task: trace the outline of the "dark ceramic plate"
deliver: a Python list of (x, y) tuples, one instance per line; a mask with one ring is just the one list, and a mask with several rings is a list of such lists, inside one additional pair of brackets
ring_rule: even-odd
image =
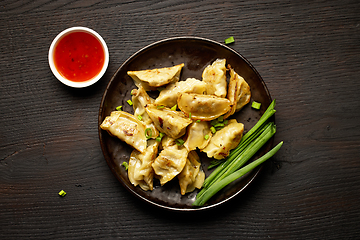
[[(235, 118), (240, 122), (244, 123), (246, 132), (256, 123), (271, 102), (271, 97), (261, 77), (255, 69), (243, 56), (226, 46), (208, 39), (193, 37), (178, 37), (164, 40), (154, 43), (138, 51), (123, 63), (111, 79), (106, 89), (101, 102), (99, 113), (99, 125), (117, 106), (122, 105), (124, 110), (133, 114), (133, 108), (128, 105), (126, 101), (131, 98), (131, 90), (136, 88), (132, 80), (127, 74), (127, 70), (140, 70), (172, 66), (181, 63), (185, 64), (181, 74), (180, 80), (184, 80), (190, 77), (200, 79), (204, 68), (218, 58), (225, 58), (230, 65), (247, 81), (251, 88), (252, 96), (251, 102), (254, 100), (262, 103), (261, 111), (252, 109), (249, 104), (230, 118)], [(101, 146), (104, 156), (111, 170), (121, 183), (133, 194), (144, 201), (159, 207), (171, 210), (186, 211), (192, 211), (208, 209), (219, 205), (227, 201), (235, 196), (239, 193), (256, 177), (260, 170), (260, 168), (255, 169), (242, 178), (230, 184), (215, 195), (203, 207), (193, 207), (192, 204), (198, 191), (181, 196), (177, 178), (169, 182), (162, 186), (154, 179), (154, 191), (144, 191), (139, 187), (134, 187), (130, 182), (124, 167), (120, 166), (124, 161), (128, 162), (129, 157), (132, 150), (127, 144), (111, 136), (105, 131), (99, 129), (99, 134)], [(204, 153), (199, 153), (206, 176), (212, 172), (207, 170), (210, 161)], [(270, 150), (272, 143), (270, 142), (257, 154), (261, 155)], [(154, 97), (158, 93), (150, 92), (149, 95)]]

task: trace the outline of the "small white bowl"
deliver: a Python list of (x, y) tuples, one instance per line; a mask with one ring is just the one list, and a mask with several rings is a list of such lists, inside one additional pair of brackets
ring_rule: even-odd
[[(65, 30), (58, 34), (53, 41), (50, 47), (48, 57), (49, 63), (51, 70), (57, 79), (63, 83), (64, 84), (71, 87), (77, 88), (81, 88), (89, 86), (95, 83), (103, 76), (107, 69), (109, 61), (109, 54), (107, 46), (105, 42), (101, 36), (98, 33), (91, 29), (84, 27), (73, 27)], [(99, 41), (103, 48), (105, 57), (103, 66), (100, 72), (94, 77), (86, 81), (78, 82), (72, 81), (67, 79), (62, 76), (56, 68), (54, 62), (54, 51), (55, 47), (60, 40), (66, 35), (75, 32), (84, 32), (88, 33), (92, 35)]]

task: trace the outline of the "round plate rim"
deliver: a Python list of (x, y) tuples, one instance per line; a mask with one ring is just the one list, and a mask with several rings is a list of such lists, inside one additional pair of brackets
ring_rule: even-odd
[[(105, 154), (105, 147), (103, 146), (102, 135), (102, 130), (100, 126), (102, 120), (101, 115), (103, 108), (105, 99), (112, 83), (116, 78), (117, 75), (123, 67), (127, 65), (127, 63), (131, 61), (137, 56), (143, 52), (152, 48), (168, 42), (175, 41), (183, 40), (196, 41), (201, 41), (206, 42), (212, 44), (218, 45), (232, 52), (237, 55), (245, 61), (247, 65), (251, 68), (261, 81), (262, 85), (271, 102), (272, 98), (266, 84), (258, 72), (252, 64), (242, 55), (238, 52), (231, 48), (223, 44), (213, 40), (201, 37), (189, 36), (181, 36), (175, 37), (167, 38), (154, 42), (143, 47), (134, 53), (124, 61), (112, 76), (103, 93), (99, 109), (98, 118), (98, 129), (99, 139), (103, 155), (106, 161), (112, 172), (120, 183), (131, 193), (138, 198), (147, 203), (151, 205), (162, 209), (174, 211), (189, 212), (205, 210), (212, 209), (227, 202), (232, 199), (238, 195), (246, 189), (254, 180), (259, 174), (263, 167), (262, 164), (252, 171), (256, 171), (249, 181), (240, 189), (232, 195), (223, 200), (213, 204), (199, 207), (189, 208), (179, 208), (162, 205), (146, 198), (137, 193), (126, 184), (122, 180), (118, 175), (115, 170), (110, 163)], [(273, 137), (270, 141), (270, 145), (273, 145)]]

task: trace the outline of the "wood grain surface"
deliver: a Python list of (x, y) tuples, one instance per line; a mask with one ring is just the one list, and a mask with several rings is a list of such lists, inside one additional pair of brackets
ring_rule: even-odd
[[(0, 239), (359, 239), (360, 203), (360, 2), (356, 0), (333, 1), (287, 1), (283, 0), (235, 1), (184, 1), (166, 0), (136, 1), (94, 0), (84, 1), (28, 0), (24, 1), (4, 0), (0, 2), (0, 72)], [(261, 74), (273, 98), (277, 100), (276, 115), (277, 131), (274, 142), (284, 141), (283, 148), (264, 167), (262, 172), (244, 192), (224, 205), (208, 211), (192, 213), (179, 213), (161, 210), (138, 200), (125, 189), (112, 174), (101, 152), (98, 135), (98, 112), (102, 95), (111, 77), (122, 63), (135, 52), (153, 42), (175, 36), (198, 36), (221, 42), (233, 35), (236, 41), (229, 46), (247, 58)], [(105, 40), (109, 48), (110, 60), (107, 72), (98, 83), (85, 89), (72, 89), (60, 83), (50, 72), (47, 56), (51, 42), (60, 31), (72, 26), (84, 26), (96, 30)], [(62, 188), (68, 193), (63, 199), (57, 195)]]

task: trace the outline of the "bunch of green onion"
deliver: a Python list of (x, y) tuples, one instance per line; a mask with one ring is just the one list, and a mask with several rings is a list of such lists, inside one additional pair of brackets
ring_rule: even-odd
[(283, 143), (281, 142), (271, 150), (261, 157), (245, 166), (245, 163), (254, 156), (257, 151), (276, 133), (276, 125), (268, 119), (275, 114), (276, 110), (274, 109), (275, 105), (275, 100), (274, 100), (253, 128), (250, 129), (242, 138), (238, 146), (231, 151), (229, 155), (222, 164), (217, 167), (205, 180), (203, 185), (203, 189), (197, 194), (196, 199), (193, 204), (195, 206), (202, 206), (214, 195), (228, 184), (241, 177), (261, 164), (270, 158), (279, 150)]

